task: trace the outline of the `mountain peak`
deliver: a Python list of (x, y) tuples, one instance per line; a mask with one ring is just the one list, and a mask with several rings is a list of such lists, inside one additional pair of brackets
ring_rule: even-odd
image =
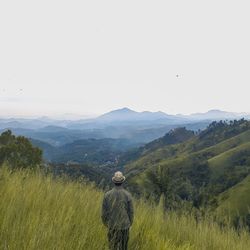
[(213, 109), (203, 113), (195, 113), (190, 115), (191, 118), (199, 119), (200, 120), (205, 119), (212, 120), (229, 119), (233, 119), (238, 117), (238, 114), (232, 112), (224, 111), (217, 109)]
[(206, 113), (230, 113), (228, 112), (217, 109), (213, 109), (211, 110), (210, 110)]
[(105, 114), (104, 114), (98, 118), (100, 122), (101, 121), (109, 122), (112, 121), (150, 121), (169, 118), (168, 115), (162, 112), (151, 112), (149, 111), (137, 112), (126, 107), (120, 109), (114, 110)]
[(112, 111), (110, 112), (128, 112), (135, 113), (137, 112), (133, 110), (126, 107)]
[(132, 119), (138, 114), (137, 112), (130, 109), (126, 107), (123, 108), (111, 111), (100, 116), (96, 119), (107, 122), (108, 121), (112, 121), (114, 120), (119, 121), (123, 120)]

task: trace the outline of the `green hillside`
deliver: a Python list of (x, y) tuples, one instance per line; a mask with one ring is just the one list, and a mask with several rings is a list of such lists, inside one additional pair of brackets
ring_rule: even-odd
[(222, 221), (231, 220), (234, 224), (238, 225), (242, 222), (247, 224), (250, 225), (250, 176), (247, 176), (245, 179), (233, 187), (219, 195), (218, 200), (218, 206), (216, 210), (217, 217)]
[(209, 159), (209, 166), (212, 170), (215, 177), (219, 175), (223, 175), (224, 173), (230, 169), (232, 170), (233, 167), (242, 167), (243, 170), (243, 166), (250, 166), (250, 139), (249, 142), (238, 145), (233, 148), (215, 156)]
[(129, 182), (135, 193), (148, 197), (152, 197), (157, 201), (163, 193), (167, 199), (166, 208), (178, 208), (182, 209), (186, 206), (194, 207), (199, 209), (216, 208), (217, 204), (217, 196), (243, 180), (250, 172), (250, 122), (241, 119), (240, 121), (211, 123), (206, 130), (186, 141), (172, 145), (165, 145), (154, 150), (148, 152), (137, 159), (128, 163), (125, 167)]
[[(127, 164), (126, 167), (128, 171), (134, 168), (146, 168), (149, 166), (157, 165), (166, 163), (171, 159), (183, 157), (188, 157), (191, 155), (197, 156), (201, 156), (207, 159), (214, 157), (226, 151), (236, 147), (250, 141), (250, 128), (248, 130), (233, 136), (231, 138), (223, 140), (216, 144), (208, 147), (202, 147), (199, 151), (197, 145), (201, 145), (204, 140), (199, 137), (200, 136), (192, 137), (187, 142), (180, 143), (173, 145), (165, 145), (161, 147), (158, 147), (154, 150), (150, 150), (143, 155), (137, 159)], [(144, 148), (148, 147), (146, 145)]]
[[(151, 164), (148, 159), (153, 157), (157, 159), (165, 156), (165, 152), (161, 152), (166, 146), (173, 145), (183, 142), (184, 142), (194, 137), (194, 132), (183, 127), (179, 127), (181, 128), (172, 129), (162, 137), (155, 140), (145, 145), (135, 149), (129, 150), (124, 154), (122, 154), (119, 158), (119, 165), (122, 165), (127, 164), (130, 162), (135, 162), (137, 159), (142, 158), (145, 156), (145, 162)], [(157, 150), (158, 154), (155, 154)], [(149, 153), (153, 152), (153, 154)]]
[[(108, 249), (107, 245), (106, 228), (101, 224), (100, 213), (103, 193), (90, 183), (82, 182), (72, 182), (66, 179), (53, 178), (38, 171), (23, 170), (11, 171), (4, 167), (0, 167), (0, 249), (20, 250), (41, 249), (52, 250), (67, 249), (78, 249), (93, 250)], [(221, 229), (218, 225), (208, 218), (197, 222), (191, 215), (180, 215), (174, 212), (163, 213), (162, 202), (157, 206), (148, 205), (140, 199), (135, 202), (135, 220), (130, 232), (129, 249), (138, 250), (202, 250), (227, 250), (225, 249), (245, 250), (250, 249), (250, 238), (248, 233), (244, 231), (238, 232), (231, 228), (227, 227)]]
[[(144, 155), (138, 159), (127, 164), (125, 168), (128, 174), (141, 172), (142, 170), (146, 170), (159, 166), (159, 165), (168, 167), (174, 165), (183, 166), (187, 165), (191, 158), (200, 159), (204, 161), (207, 160), (212, 171), (218, 173), (220, 168), (224, 168), (232, 166), (233, 163), (237, 164), (246, 165), (250, 165), (248, 159), (249, 152), (250, 148), (250, 129), (244, 132), (232, 137), (212, 146), (199, 150), (200, 151), (191, 150), (193, 144), (199, 139), (198, 137), (190, 139), (186, 142), (179, 144), (167, 146), (157, 149)], [(226, 161), (231, 162), (228, 165)], [(232, 162), (233, 158), (236, 161)], [(231, 155), (230, 159), (227, 158)]]

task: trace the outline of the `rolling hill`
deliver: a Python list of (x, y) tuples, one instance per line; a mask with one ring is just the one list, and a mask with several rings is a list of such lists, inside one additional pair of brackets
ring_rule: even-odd
[[(154, 197), (156, 200), (160, 198), (161, 194), (165, 194), (169, 198), (167, 206), (175, 206), (179, 204), (190, 202), (196, 207), (207, 206), (211, 206), (216, 207), (216, 198), (222, 193), (240, 183), (247, 177), (250, 172), (250, 122), (242, 120), (228, 123), (224, 122), (215, 122), (209, 125), (207, 129), (198, 134), (191, 137), (185, 141), (170, 145), (162, 145), (156, 148), (127, 161), (125, 168), (130, 183), (138, 193)], [(144, 148), (151, 147), (148, 143)], [(158, 140), (163, 142), (163, 138)], [(150, 144), (154, 145), (157, 141)], [(249, 204), (245, 204), (245, 209), (248, 205)]]
[(241, 223), (250, 226), (250, 176), (249, 174), (246, 178), (239, 183), (234, 186), (226, 191), (220, 194), (218, 198), (218, 206), (216, 209), (216, 213), (217, 219), (224, 223), (228, 221), (230, 221), (236, 226), (240, 226)]
[[(178, 141), (178, 140), (173, 143), (168, 142), (164, 144), (163, 142), (168, 139), (171, 134), (167, 134), (163, 137), (145, 145), (143, 148), (144, 150), (148, 148), (148, 150), (134, 161), (126, 165), (127, 169), (131, 169), (135, 167), (139, 167), (144, 165), (148, 165), (149, 160), (151, 165), (154, 160), (156, 164), (163, 164), (167, 163), (171, 159), (175, 158), (175, 160), (182, 158), (184, 159), (192, 156), (197, 157), (202, 157), (207, 160), (220, 154), (224, 153), (224, 152), (250, 141), (250, 123), (244, 120), (237, 122), (236, 120), (234, 125), (230, 125), (222, 122), (210, 124), (207, 129), (203, 131), (199, 134), (195, 136), (192, 136), (192, 132), (187, 131), (184, 133), (190, 133), (190, 136), (186, 138), (188, 140), (182, 140), (185, 142)], [(179, 136), (181, 137), (184, 130), (186, 129), (177, 129), (173, 130), (176, 137)], [(156, 147), (153, 145), (158, 145)]]

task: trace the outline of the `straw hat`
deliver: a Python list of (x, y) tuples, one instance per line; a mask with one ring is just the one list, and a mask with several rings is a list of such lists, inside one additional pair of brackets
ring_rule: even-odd
[(112, 181), (115, 183), (123, 183), (125, 180), (126, 179), (125, 176), (123, 176), (122, 172), (118, 171), (116, 172), (115, 173), (113, 177), (112, 176)]

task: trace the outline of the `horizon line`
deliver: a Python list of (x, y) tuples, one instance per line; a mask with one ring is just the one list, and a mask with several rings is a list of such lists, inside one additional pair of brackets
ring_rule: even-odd
[[(70, 120), (78, 119), (82, 116), (82, 119), (89, 119), (98, 118), (96, 117), (115, 111), (123, 110), (125, 109), (139, 113), (148, 112), (154, 113), (161, 112), (167, 114), (165, 115), (182, 116), (189, 116), (197, 114), (204, 114), (213, 111), (223, 112), (230, 113), (237, 115), (250, 115), (250, 112), (244, 111), (237, 112), (225, 110), (217, 108), (208, 109), (207, 111), (202, 112), (196, 111), (198, 112), (186, 113), (171, 113), (160, 110), (156, 111), (152, 111), (148, 110), (138, 111), (134, 109), (130, 108), (126, 106), (121, 108), (109, 110), (109, 111), (101, 113), (93, 113), (87, 112), (83, 114), (78, 113), (76, 112), (54, 113), (54, 114), (42, 112), (38, 114), (32, 113), (34, 114), (22, 114), (18, 113), (14, 114), (2, 114), (0, 111), (0, 118), (3, 119), (9, 119), (13, 118), (20, 119), (27, 119), (31, 118), (35, 119), (44, 118), (53, 118), (59, 120), (67, 119)], [(68, 118), (71, 117), (71, 119)]]

